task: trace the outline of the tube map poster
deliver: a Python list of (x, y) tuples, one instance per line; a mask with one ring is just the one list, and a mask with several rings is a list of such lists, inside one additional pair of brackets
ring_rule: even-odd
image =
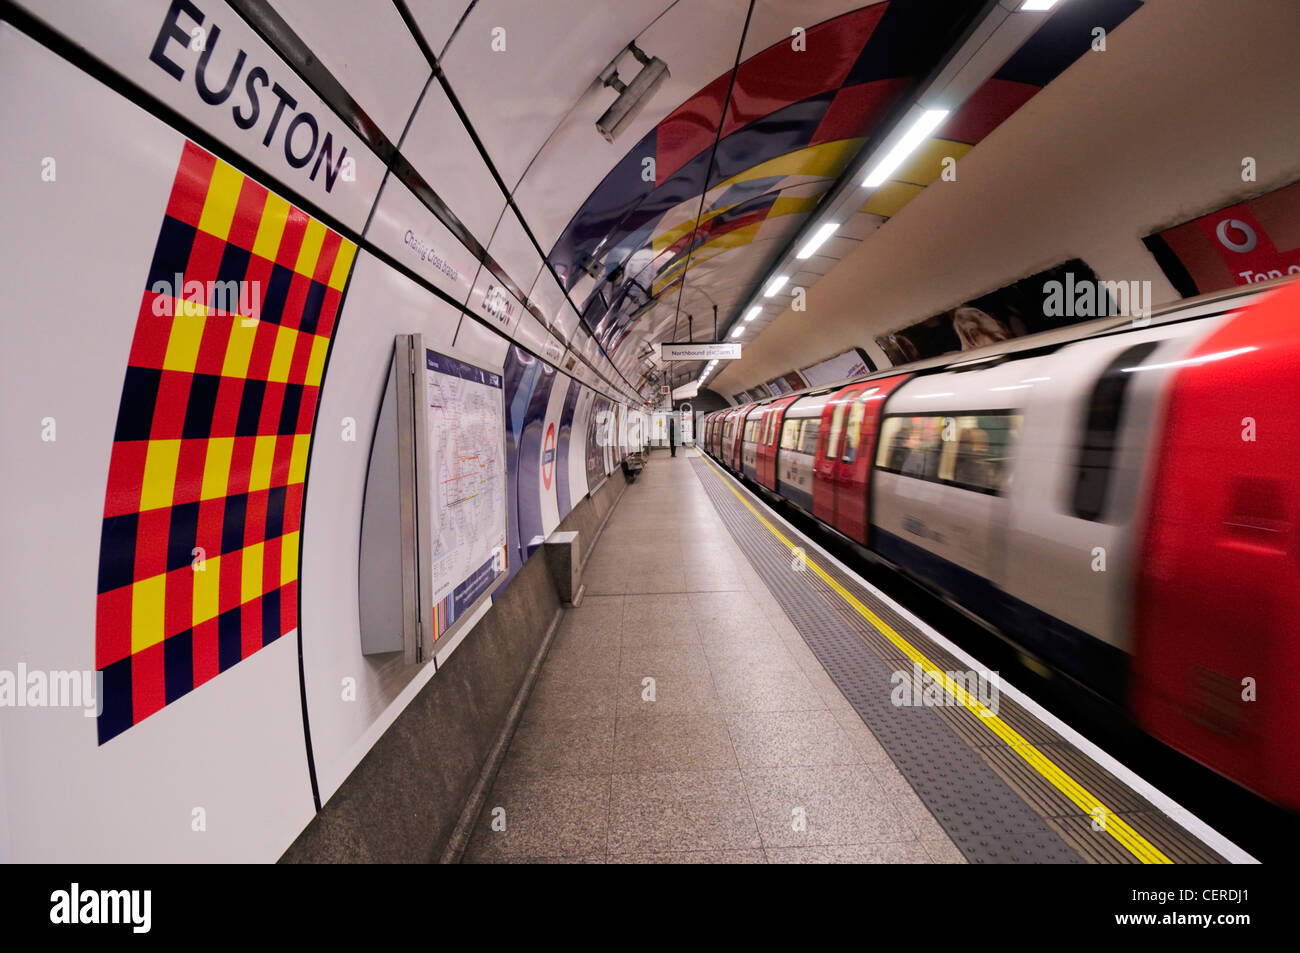
[(504, 425), (503, 376), (426, 349), (427, 446), (429, 451), (432, 596), (434, 638), (440, 637), (506, 569), (506, 474), (503, 444)]

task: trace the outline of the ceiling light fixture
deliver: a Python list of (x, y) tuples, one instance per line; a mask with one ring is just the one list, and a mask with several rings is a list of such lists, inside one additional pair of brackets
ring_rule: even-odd
[(743, 333), (744, 329), (743, 324), (736, 326), (733, 330), (730, 336), (733, 338), (737, 338)]
[(759, 316), (762, 312), (761, 306), (754, 305), (748, 312), (744, 318), (744, 322), (750, 322)]
[(1041, 12), (1051, 10), (1059, 0), (1025, 0), (1019, 10), (1026, 12)]
[(829, 222), (822, 225), (804, 245), (796, 255), (797, 259), (806, 259), (812, 256), (820, 247), (839, 227), (839, 223)]
[(670, 75), (665, 62), (657, 57), (649, 57), (632, 42), (627, 48), (643, 67), (629, 84), (624, 84), (618, 77), (618, 60), (622, 53), (599, 74), (598, 80), (605, 86), (619, 91), (619, 96), (596, 122), (597, 129), (608, 142), (612, 143), (639, 113), (648, 100)]
[(863, 181), (863, 187), (875, 187), (881, 185), (914, 150), (923, 142), (925, 138), (939, 126), (949, 114), (948, 109), (930, 109), (924, 111), (911, 127), (895, 144)]
[(789, 275), (778, 275), (769, 284), (767, 288), (764, 292), (764, 296), (769, 298), (774, 296), (785, 286), (789, 279)]

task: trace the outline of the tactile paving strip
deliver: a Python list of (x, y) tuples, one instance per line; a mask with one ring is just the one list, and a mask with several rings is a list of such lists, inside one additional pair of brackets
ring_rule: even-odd
[[(792, 572), (790, 551), (752, 516), (721, 476), (702, 459), (692, 455), (693, 468), (731, 534), (808, 645), (935, 818), (971, 863), (1135, 863), (1138, 859), (1099, 827), (1060, 791), (964, 709), (952, 707), (895, 706), (891, 701), (894, 671), (911, 672), (913, 662), (813, 572)], [(1172, 861), (1198, 863), (1224, 861), (1010, 698), (1001, 696), (998, 716), (1080, 783)], [(961, 671), (966, 666), (923, 635), (892, 607), (827, 561), (817, 560), (823, 571), (944, 671)], [(802, 535), (783, 527), (786, 536), (802, 543)]]

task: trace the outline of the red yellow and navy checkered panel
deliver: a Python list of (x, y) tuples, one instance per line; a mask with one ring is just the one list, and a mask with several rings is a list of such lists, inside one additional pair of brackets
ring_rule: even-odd
[(297, 627), (298, 550), (304, 481), (317, 398), (342, 293), (356, 246), (196, 145), (186, 142), (144, 287), (119, 407), (105, 500), (99, 565), (95, 668), (104, 674), (98, 742), (104, 743)]

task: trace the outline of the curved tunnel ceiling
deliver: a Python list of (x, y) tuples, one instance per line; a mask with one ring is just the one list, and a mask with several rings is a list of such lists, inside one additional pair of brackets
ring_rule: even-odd
[[(675, 8), (636, 41), (687, 79), (699, 74), (700, 47), (706, 44), (713, 59), (728, 51), (732, 60), (677, 104), (661, 92), (650, 108), (664, 113), (643, 135), (618, 149), (622, 156), (580, 204), (550, 250), (549, 259), (594, 336), (624, 375), (640, 387), (656, 366), (652, 344), (666, 340), (713, 339), (715, 316), (723, 333), (776, 256), (787, 246), (869, 137), (939, 60), (984, 5), (979, 1), (923, 3), (823, 3), (791, 10), (788, 5), (733, 3), (718, 26), (732, 25), (730, 43), (697, 31), (663, 29), (663, 19), (686, 10)], [(530, 165), (519, 191), (526, 195), (529, 180), (561, 178), (572, 165), (557, 140)], [(584, 148), (589, 149), (596, 130), (588, 124)]]
[[(854, 203), (835, 235), (791, 274), (791, 287), (810, 287), (938, 176), (943, 156), (959, 158), (1088, 49), (1094, 27), (1112, 28), (1141, 6), (1141, 0), (1063, 0), (1048, 14), (1017, 14), (1022, 0), (820, 0), (627, 0), (603, 7), (586, 0), (553, 0), (529, 8), (503, 0), (394, 0), (397, 16), (371, 19), (343, 0), (276, 0), (272, 14), (264, 0), (229, 0), (320, 87), (338, 88), (330, 98), (377, 153), (395, 155), (402, 180), (537, 320), (537, 328), (619, 388), (648, 397), (669, 378), (654, 345), (667, 340), (712, 340), (724, 336), (745, 309), (762, 308), (749, 328), (759, 330), (785, 310), (785, 300), (756, 298), (762, 282), (833, 199), (838, 210), (862, 161), (893, 135), (932, 81), (972, 48), (985, 55), (979, 86), (966, 89), (958, 108), (887, 182), (872, 191), (851, 190)], [(629, 48), (665, 61), (669, 73), (613, 143), (604, 141), (595, 123), (617, 96), (599, 77), (612, 65), (628, 83), (640, 67)], [(459, 169), (439, 154), (442, 143), (467, 135), (488, 163), (482, 170)], [(1020, 23), (1013, 47), (990, 42), (991, 24), (1013, 19)], [(672, 367), (672, 384), (699, 373), (699, 364)], [(424, 86), (432, 62), (445, 96)]]
[[(933, 66), (947, 40), (941, 33), (923, 28), (929, 4), (879, 3), (809, 26), (801, 44), (786, 36), (719, 75), (671, 112), (635, 144), (585, 201), (550, 252), (550, 261), (571, 292), (576, 292), (584, 321), (616, 363), (628, 352), (644, 353), (647, 343), (687, 337), (687, 315), (698, 313), (704, 340), (712, 336), (713, 305), (724, 329), (772, 259), (791, 239), (872, 132), (919, 77)], [(962, 13), (967, 20), (977, 4), (965, 3)]]
[[(770, 269), (867, 144), (889, 131), (908, 99), (989, 5), (979, 0), (895, 0), (862, 6), (851, 1), (790, 5), (741, 2), (673, 5), (654, 16), (654, 4), (631, 4), (642, 18), (655, 17), (634, 39), (642, 51), (665, 60), (678, 88), (699, 83), (691, 94), (674, 103), (664, 88), (653, 95), (631, 132), (612, 147), (601, 140), (593, 122), (615, 93), (593, 82), (548, 133), (545, 142), (520, 173), (513, 198), (543, 245), (555, 231), (566, 199), (577, 206), (550, 246), (548, 260), (592, 333), (623, 376), (644, 392), (659, 379), (653, 344), (687, 338), (690, 323), (695, 340), (713, 340), (716, 306), (718, 334), (726, 333)], [(1052, 16), (883, 186), (869, 194), (855, 216), (794, 277), (806, 288), (935, 179), (943, 156), (960, 157), (1089, 48), (1093, 26), (1112, 28), (1140, 5), (1136, 0), (1073, 0)], [(574, 63), (568, 75), (593, 75), (628, 42), (607, 20), (576, 24), (566, 50), (586, 50), (587, 70)], [(519, 103), (484, 91), (461, 93), (468, 117), (488, 143), (495, 139)], [(482, 57), (457, 57), (461, 35), (492, 19), (492, 4), (477, 4), (453, 38), (443, 62), (456, 89), (460, 73), (475, 91)], [(596, 173), (612, 152), (619, 157), (584, 199), (582, 173)], [(732, 61), (700, 83), (697, 77), (729, 51)], [(639, 66), (629, 53), (617, 63), (625, 77)], [(700, 369), (682, 365), (674, 383)]]

